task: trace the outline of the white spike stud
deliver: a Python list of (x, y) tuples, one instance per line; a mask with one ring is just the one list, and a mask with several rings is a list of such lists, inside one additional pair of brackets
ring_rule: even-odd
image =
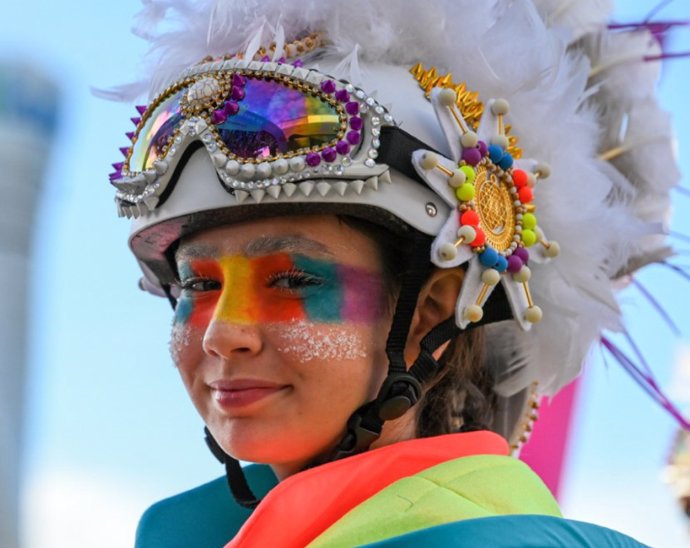
[(313, 182), (309, 181), (305, 181), (301, 183), (299, 183), (298, 187), (300, 191), (304, 196), (308, 197), (312, 192), (315, 186)]
[(355, 180), (350, 183), (350, 184), (353, 188), (355, 191), (358, 196), (362, 193), (364, 186), (364, 181), (362, 180)]
[(340, 196), (344, 196), (350, 186), (344, 181), (338, 181), (332, 185), (334, 189)]
[(316, 188), (318, 193), (323, 197), (324, 197), (330, 192), (331, 188), (332, 188), (330, 183), (321, 181), (323, 182), (316, 183)]
[(249, 194), (248, 192), (241, 190), (235, 190), (234, 193), (235, 198), (238, 203), (242, 203), (248, 198)]
[(378, 178), (379, 177), (375, 176), (366, 180), (365, 183), (366, 186), (374, 190), (378, 190)]
[(292, 196), (295, 192), (297, 189), (297, 185), (293, 183), (285, 183), (282, 187), (285, 194), (288, 198)]
[(256, 202), (256, 203), (260, 203), (263, 199), (266, 193), (264, 190), (260, 189), (255, 189), (250, 192), (250, 193), (252, 197)]

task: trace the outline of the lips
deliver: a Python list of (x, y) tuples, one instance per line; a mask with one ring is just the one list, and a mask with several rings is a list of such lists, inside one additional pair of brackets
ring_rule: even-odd
[(288, 389), (290, 386), (272, 382), (256, 379), (236, 379), (234, 380), (220, 380), (209, 383), (213, 398), (222, 408), (237, 408), (247, 406)]

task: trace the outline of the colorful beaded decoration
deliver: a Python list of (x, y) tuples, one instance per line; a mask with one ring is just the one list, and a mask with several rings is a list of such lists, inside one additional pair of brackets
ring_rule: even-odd
[[(487, 113), (475, 95), (467, 90), (464, 84), (453, 84), (449, 74), (440, 78), (434, 69), (426, 71), (418, 65), (411, 70), (431, 98), (456, 159), (451, 160), (429, 151), (416, 151), (414, 159), (418, 173), (444, 196), (452, 196), (456, 218), (448, 221), (445, 227), (453, 227), (452, 241), (444, 231), (436, 240), (437, 259), (442, 266), (453, 266), (472, 259), (466, 252), (459, 258), (459, 248), (469, 249), (483, 269), (478, 295), (462, 309), (462, 321), (479, 322), (483, 316), (483, 305), (493, 288), (502, 281), (510, 299), (516, 296), (512, 283), (521, 286), (521, 296), (511, 300), (511, 305), (522, 312), (521, 324), (532, 324), (541, 321), (543, 311), (533, 302), (528, 283), (531, 273), (528, 265), (531, 257), (528, 249), (538, 243), (543, 247), (537, 258), (542, 261), (556, 256), (560, 250), (557, 242), (548, 242), (538, 224), (533, 201), (536, 182), (550, 175), (548, 164), (524, 161), (532, 170), (517, 167), (513, 153), (520, 154), (515, 138), (509, 138), (504, 118), (509, 113), (509, 103), (503, 99), (492, 100)], [(483, 130), (484, 140), (478, 135), (482, 124), (493, 125), (490, 137)], [(433, 172), (446, 178), (447, 189), (437, 188), (439, 179)], [(435, 81), (440, 87), (428, 89)], [(481, 112), (481, 124), (477, 119)], [(468, 113), (465, 119), (463, 108)]]

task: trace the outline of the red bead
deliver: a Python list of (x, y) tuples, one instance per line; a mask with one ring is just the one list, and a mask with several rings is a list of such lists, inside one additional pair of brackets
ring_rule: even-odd
[(478, 228), (476, 230), (476, 236), (475, 240), (470, 243), (471, 248), (472, 247), (479, 247), (485, 244), (486, 238), (485, 234), (482, 229)]
[(528, 176), (526, 172), (522, 170), (514, 169), (512, 175), (513, 181), (515, 186), (519, 189), (527, 186), (528, 182)]
[(480, 220), (479, 215), (474, 210), (468, 210), (461, 214), (460, 219), (461, 225), (469, 225), (474, 227), (478, 226)]
[(532, 188), (528, 186), (523, 186), (518, 192), (518, 197), (522, 203), (530, 203), (533, 199), (533, 193)]

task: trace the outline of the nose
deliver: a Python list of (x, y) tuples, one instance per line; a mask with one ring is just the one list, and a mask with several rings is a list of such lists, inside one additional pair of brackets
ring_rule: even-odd
[(242, 356), (247, 357), (259, 354), (264, 346), (257, 324), (242, 324), (230, 321), (214, 318), (207, 327), (202, 343), (203, 351), (209, 356), (226, 360), (235, 359)]

